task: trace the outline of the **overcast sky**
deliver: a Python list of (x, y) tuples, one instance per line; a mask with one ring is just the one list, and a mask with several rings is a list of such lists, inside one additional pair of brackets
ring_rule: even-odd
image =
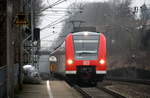
[[(44, 16), (41, 17), (41, 23), (39, 27), (42, 28), (55, 21), (59, 19), (60, 18), (61, 18), (65, 15), (65, 11), (57, 11), (56, 13), (56, 9), (59, 10), (63, 10), (61, 9), (58, 8), (67, 8), (72, 2), (86, 2), (84, 3), (91, 2), (103, 2), (108, 0), (68, 0), (60, 4), (57, 4), (59, 5), (53, 7), (53, 8), (43, 12)], [(54, 26), (50, 26), (52, 27), (44, 29), (41, 31), (41, 45), (43, 48), (44, 50), (44, 48), (49, 49), (49, 48), (51, 44), (54, 40), (56, 38), (57, 38), (59, 32), (61, 32), (61, 28), (63, 24), (61, 23)], [(132, 7), (138, 6), (138, 7), (142, 5), (144, 3), (148, 4), (148, 5), (150, 4), (150, 0), (133, 0)], [(51, 5), (52, 4), (57, 1), (59, 0), (43, 0), (43, 3), (47, 6)], [(66, 9), (62, 9), (64, 10)], [(56, 28), (53, 28), (54, 27)]]

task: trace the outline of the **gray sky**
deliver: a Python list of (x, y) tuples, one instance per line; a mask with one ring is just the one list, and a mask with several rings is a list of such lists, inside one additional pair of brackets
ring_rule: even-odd
[[(68, 18), (63, 16), (66, 14), (66, 13), (62, 11), (56, 11), (56, 9), (59, 10), (63, 10), (59, 8), (61, 8), (65, 9), (66, 8), (73, 2), (85, 2), (83, 3), (92, 2), (103, 2), (108, 0), (68, 0), (60, 4), (56, 5), (58, 6), (51, 7), (53, 8), (46, 11), (45, 11), (42, 13), (46, 16), (42, 16), (41, 19), (42, 20), (40, 26), (38, 27), (42, 28), (51, 23), (59, 19), (60, 18), (64, 17), (65, 18), (63, 19)], [(41, 31), (41, 46), (46, 49), (50, 49), (48, 48), (50, 47), (52, 43), (61, 31), (61, 26), (62, 28), (63, 23), (60, 23), (54, 26), (50, 26), (52, 27), (44, 29)], [(132, 7), (138, 6), (139, 8), (143, 3), (150, 4), (150, 0), (133, 0)], [(43, 0), (43, 3), (47, 6), (48, 6), (54, 3), (55, 2), (59, 0)], [(53, 28), (54, 27), (56, 28)]]
[(133, 0), (133, 1), (132, 5), (135, 6), (141, 6), (143, 3), (150, 4), (150, 0)]

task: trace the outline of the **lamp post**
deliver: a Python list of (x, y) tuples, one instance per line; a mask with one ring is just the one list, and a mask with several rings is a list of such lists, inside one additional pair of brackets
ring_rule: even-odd
[(33, 24), (33, 0), (31, 0), (31, 5), (30, 9), (31, 13), (31, 38), (32, 44), (31, 42), (32, 45), (31, 58), (32, 65), (34, 66), (34, 47), (33, 43), (34, 39), (34, 31), (33, 27), (34, 29)]

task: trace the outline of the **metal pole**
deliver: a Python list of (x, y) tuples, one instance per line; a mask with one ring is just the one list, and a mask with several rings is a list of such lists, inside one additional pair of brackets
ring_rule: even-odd
[(32, 36), (30, 35), (24, 39), (22, 43), (23, 44)]
[(6, 33), (7, 31), (6, 39), (7, 37), (7, 53), (6, 51), (7, 55), (7, 98), (8, 98), (13, 95), (10, 93), (12, 92), (11, 89), (11, 81), (10, 83), (11, 77), (11, 73), (12, 75), (11, 68), (10, 64), (11, 66), (10, 57), (11, 59), (10, 54), (10, 48), (8, 47), (12, 46), (10, 44), (11, 40), (10, 42), (10, 35), (11, 37), (10, 33), (11, 35), (10, 30), (10, 24), (9, 26), (10, 22), (10, 18), (12, 13), (11, 13), (12, 9), (11, 0), (7, 0), (7, 7), (10, 6), (11, 10), (11, 11), (7, 9), (9, 8), (7, 8), (6, 12), (7, 10), (7, 20), (6, 18), (7, 24), (6, 30), (7, 28)]
[(31, 38), (32, 42), (31, 43), (32, 45), (31, 58), (32, 65), (34, 66), (34, 50), (33, 43), (34, 33), (33, 28), (34, 30), (33, 23), (33, 0), (31, 0), (31, 8), (30, 6), (31, 10)]

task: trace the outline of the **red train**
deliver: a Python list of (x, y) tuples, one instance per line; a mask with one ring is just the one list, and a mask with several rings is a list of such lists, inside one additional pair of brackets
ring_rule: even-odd
[(97, 83), (97, 81), (102, 81), (106, 73), (106, 40), (105, 36), (101, 33), (93, 32), (79, 32), (75, 33), (71, 33), (66, 37), (65, 42), (65, 74), (69, 79), (73, 80), (78, 81), (78, 80), (91, 83)]

